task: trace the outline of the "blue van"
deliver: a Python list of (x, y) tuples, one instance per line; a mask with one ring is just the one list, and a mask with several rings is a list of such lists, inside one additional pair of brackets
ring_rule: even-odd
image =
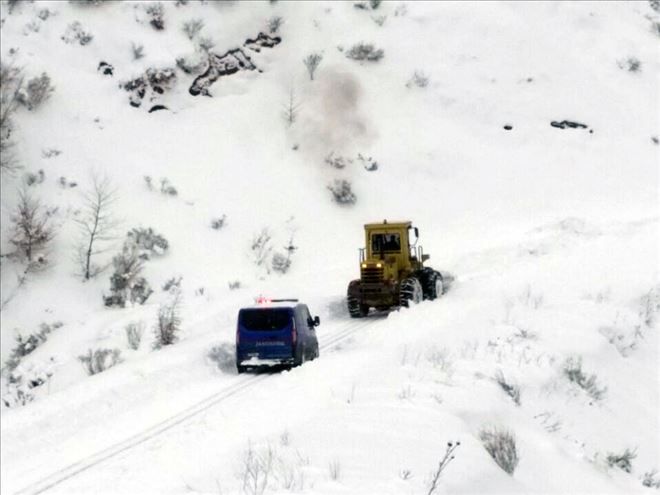
[(312, 317), (307, 306), (296, 299), (260, 299), (254, 306), (239, 309), (236, 336), (236, 362), (238, 373), (244, 373), (248, 368), (270, 366), (299, 366), (307, 360), (313, 360), (319, 356), (319, 348), (315, 328), (321, 323), (318, 316)]

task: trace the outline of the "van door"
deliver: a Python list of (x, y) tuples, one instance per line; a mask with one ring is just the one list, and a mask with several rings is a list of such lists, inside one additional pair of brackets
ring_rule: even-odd
[(241, 361), (256, 358), (262, 360), (288, 360), (292, 358), (294, 345), (293, 338), (293, 313), (291, 308), (246, 308), (239, 311), (238, 326), (237, 359)]

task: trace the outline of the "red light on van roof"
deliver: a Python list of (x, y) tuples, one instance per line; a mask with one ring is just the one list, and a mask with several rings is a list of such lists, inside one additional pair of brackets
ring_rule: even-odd
[(263, 296), (260, 296), (254, 299), (257, 304), (267, 304), (271, 302), (271, 300)]

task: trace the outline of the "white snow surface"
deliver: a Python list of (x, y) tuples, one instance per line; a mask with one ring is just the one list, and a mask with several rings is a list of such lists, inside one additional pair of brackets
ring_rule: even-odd
[[(63, 323), (17, 369), (27, 377), (39, 372), (51, 375), (25, 406), (1, 407), (1, 493), (115, 494), (254, 493), (361, 494), (429, 494), (431, 479), (450, 442), (460, 442), (433, 493), (653, 493), (642, 480), (660, 481), (660, 416), (659, 325), (659, 149), (659, 41), (652, 25), (660, 16), (647, 2), (384, 2), (375, 10), (354, 8), (353, 2), (191, 2), (163, 2), (165, 29), (157, 32), (146, 21), (145, 2), (106, 2), (95, 7), (60, 1), (21, 2), (12, 10), (2, 1), (1, 59), (23, 68), (27, 78), (47, 72), (56, 90), (37, 110), (17, 109), (13, 136), (23, 170), (2, 177), (1, 253), (11, 253), (11, 217), (24, 173), (44, 170), (45, 181), (29, 190), (54, 212), (57, 235), (49, 252), (49, 267), (16, 289), (17, 261), (2, 257), (1, 299), (12, 296), (0, 313), (3, 366), (13, 349), (15, 335), (35, 333), (41, 323)], [(347, 283), (358, 276), (358, 248), (364, 244), (363, 223), (412, 219), (432, 266), (457, 278), (443, 298), (357, 321), (348, 317), (344, 301)], [(170, 242), (166, 255), (146, 261), (144, 275), (156, 291), (143, 306), (105, 309), (101, 294), (109, 292), (109, 270), (84, 283), (73, 259), (77, 217), (93, 173), (108, 176), (119, 192), (112, 212), (121, 223), (118, 237), (96, 261), (108, 262), (119, 250), (125, 230), (150, 226)], [(237, 312), (260, 296), (301, 299), (319, 317), (320, 358), (288, 372), (237, 375), (233, 355)], [(280, 45), (248, 53), (258, 69), (223, 77), (210, 86), (211, 97), (189, 95), (193, 77), (178, 70), (173, 89), (135, 109), (119, 85), (151, 68), (175, 67), (176, 58), (195, 53), (181, 23), (200, 17), (218, 55), (257, 35), (274, 15), (283, 17)], [(177, 344), (152, 351), (153, 330), (159, 306), (171, 297), (160, 288), (172, 276), (182, 276), (181, 330)], [(282, 253), (292, 233), (296, 249), (288, 274), (267, 273), (250, 258), (251, 241), (265, 227), (272, 233), (274, 250)], [(511, 476), (497, 465), (482, 445), (480, 431), (492, 427), (515, 434), (519, 463)], [(122, 362), (104, 372), (88, 377), (77, 357), (96, 348), (121, 349)], [(603, 393), (597, 398), (567, 379), (564, 369), (568, 358), (581, 359), (583, 371)], [(256, 488), (243, 483), (251, 451), (253, 460), (273, 456), (267, 481)], [(350, 61), (344, 54), (359, 41), (370, 42), (385, 52), (378, 63)], [(358, 199), (354, 206), (337, 206), (326, 187), (335, 179), (349, 180)], [(64, 43), (59, 37), (77, 20), (95, 36), (87, 46)], [(168, 179), (179, 191), (175, 198), (147, 189), (143, 176)], [(124, 328), (140, 321), (146, 330), (139, 350), (129, 349)], [(518, 406), (495, 381), (498, 372), (521, 389)], [(312, 51), (324, 56), (312, 82), (301, 60)], [(608, 455), (634, 451), (630, 473), (608, 462)], [(291, 127), (282, 116), (292, 88), (300, 110)], [(342, 171), (323, 163), (329, 153), (353, 159)], [(566, 119), (586, 123), (590, 129), (557, 129), (549, 123)], [(405, 86), (417, 69), (430, 77), (427, 87)], [(378, 161), (378, 170), (368, 172), (356, 158), (358, 153)], [(619, 67), (630, 56), (642, 62), (637, 73)], [(144, 44), (145, 58), (133, 61), (130, 43)], [(101, 60), (115, 66), (112, 78), (96, 71)], [(223, 229), (210, 229), (211, 219), (227, 215)], [(78, 182), (78, 188), (61, 188), (58, 179)], [(2, 380), (2, 397), (9, 393), (6, 368)], [(156, 102), (169, 110), (147, 113)], [(51, 13), (45, 21), (36, 16), (45, 8)], [(62, 153), (45, 159), (48, 148)]]

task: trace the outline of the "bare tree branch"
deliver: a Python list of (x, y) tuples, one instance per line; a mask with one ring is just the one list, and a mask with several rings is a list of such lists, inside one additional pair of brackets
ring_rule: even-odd
[(76, 220), (81, 234), (77, 250), (77, 260), (80, 266), (84, 279), (88, 280), (101, 272), (103, 268), (92, 264), (93, 255), (101, 253), (104, 249), (98, 249), (99, 244), (113, 239), (115, 231), (120, 223), (112, 216), (110, 211), (116, 199), (116, 191), (107, 177), (102, 177), (95, 173), (92, 177), (92, 184), (91, 189), (84, 193), (84, 203), (82, 217)]

